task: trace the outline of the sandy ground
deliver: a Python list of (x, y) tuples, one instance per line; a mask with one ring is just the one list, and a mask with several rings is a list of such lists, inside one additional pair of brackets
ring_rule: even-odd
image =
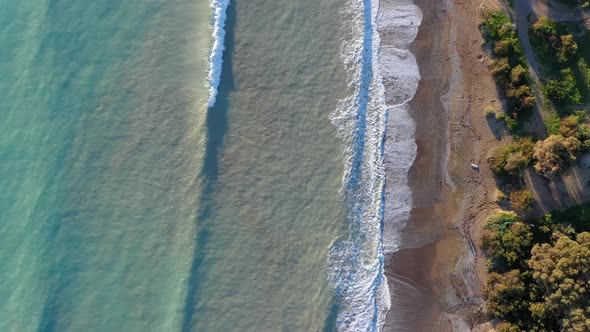
[[(417, 158), (410, 172), (410, 182), (413, 192), (414, 206), (409, 224), (404, 233), (405, 243), (421, 243), (421, 245), (410, 246), (387, 258), (386, 272), (392, 296), (392, 306), (384, 326), (384, 331), (486, 331), (488, 327), (476, 325), (486, 323), (482, 312), (483, 300), (481, 296), (485, 273), (478, 275), (478, 271), (484, 271), (484, 261), (478, 255), (477, 242), (479, 225), (496, 210), (494, 179), (485, 162), (488, 150), (504, 139), (501, 126), (493, 120), (487, 121), (482, 111), (486, 105), (493, 105), (500, 109), (496, 88), (486, 65), (489, 59), (482, 47), (483, 41), (478, 29), (482, 6), (498, 6), (494, 1), (450, 0), (419, 0), (415, 3), (422, 9), (424, 17), (417, 39), (411, 46), (418, 61), (422, 78), (416, 95), (411, 104), (411, 114), (416, 123)], [(478, 172), (471, 169), (471, 163), (482, 166)]]
[[(413, 208), (410, 221), (403, 233), (402, 240), (406, 245), (402, 250), (386, 258), (386, 272), (392, 297), (392, 307), (388, 314), (384, 327), (384, 331), (494, 331), (483, 312), (482, 291), (486, 281), (485, 259), (478, 250), (483, 222), (499, 208), (495, 201), (496, 189), (495, 179), (486, 164), (487, 153), (493, 147), (510, 142), (501, 124), (484, 116), (483, 108), (492, 104), (499, 112), (501, 107), (496, 87), (487, 68), (489, 57), (482, 47), (483, 43), (478, 27), (483, 9), (503, 9), (501, 0), (414, 0), (425, 15), (418, 36), (411, 48), (418, 61), (422, 78), (415, 97), (410, 104), (410, 112), (416, 123), (416, 137), (418, 153), (409, 175), (409, 180), (413, 193)], [(537, 202), (532, 217), (541, 215), (551, 210), (590, 201), (590, 154), (580, 156), (578, 165), (565, 175), (551, 181), (536, 174), (532, 168), (525, 171), (526, 186), (534, 191)], [(520, 4), (519, 34), (528, 34), (528, 21), (524, 12), (549, 10), (544, 1), (537, 0), (523, 0)], [(540, 105), (528, 128), (539, 137), (547, 136), (539, 112)], [(481, 165), (479, 171), (471, 170), (471, 164)]]

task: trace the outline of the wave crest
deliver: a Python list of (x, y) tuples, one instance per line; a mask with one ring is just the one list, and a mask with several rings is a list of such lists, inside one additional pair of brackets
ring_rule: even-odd
[(225, 25), (227, 8), (230, 4), (230, 0), (210, 0), (210, 6), (212, 10), (212, 26), (213, 30), (212, 35), (213, 45), (209, 57), (209, 69), (207, 82), (209, 88), (208, 107), (210, 108), (215, 105), (218, 88), (220, 82), (223, 63), (223, 53), (225, 49)]
[[(407, 184), (407, 173), (415, 158), (414, 123), (407, 111), (407, 102), (412, 99), (416, 91), (420, 77), (415, 58), (406, 48), (416, 36), (422, 17), (420, 9), (406, 0), (391, 0), (380, 3), (376, 0), (352, 0), (344, 15), (352, 20), (353, 39), (343, 44), (342, 59), (349, 73), (352, 95), (342, 101), (330, 118), (345, 142), (344, 154), (345, 168), (342, 186), (342, 193), (349, 210), (350, 235), (348, 239), (336, 242), (331, 248), (328, 256), (329, 278), (338, 299), (337, 329), (341, 331), (375, 331), (380, 329), (390, 305), (390, 293), (384, 273), (384, 251), (397, 250), (396, 235), (408, 219), (411, 206), (411, 193)], [(395, 214), (399, 215), (393, 223), (384, 222)], [(385, 181), (386, 170), (389, 178)]]

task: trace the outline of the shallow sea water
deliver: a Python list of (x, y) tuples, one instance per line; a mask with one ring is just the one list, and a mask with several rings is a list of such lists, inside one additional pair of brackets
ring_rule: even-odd
[(220, 331), (333, 330), (339, 305), (328, 277), (328, 253), (335, 240), (349, 236), (345, 202), (340, 192), (343, 173), (343, 143), (329, 117), (350, 91), (340, 55), (342, 42), (350, 34), (343, 23), (343, 0), (234, 0), (228, 9), (223, 70), (215, 107), (207, 108), (208, 89), (206, 85), (211, 37), (211, 8), (206, 0), (68, 2), (64, 1), (0, 0), (0, 92), (4, 103), (0, 128), (0, 261), (0, 331)]

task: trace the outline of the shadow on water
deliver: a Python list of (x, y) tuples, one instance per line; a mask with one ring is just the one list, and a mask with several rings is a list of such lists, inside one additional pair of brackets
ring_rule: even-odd
[(207, 110), (206, 122), (207, 138), (204, 161), (200, 174), (203, 180), (203, 188), (199, 205), (202, 209), (197, 216), (196, 221), (197, 229), (195, 237), (195, 250), (189, 274), (187, 290), (184, 307), (184, 315), (180, 331), (187, 332), (193, 330), (196, 307), (199, 301), (200, 287), (207, 270), (204, 253), (210, 234), (208, 222), (213, 211), (209, 199), (214, 190), (214, 185), (218, 177), (219, 169), (218, 165), (220, 152), (223, 146), (225, 136), (228, 126), (228, 111), (230, 104), (229, 95), (234, 86), (234, 80), (232, 68), (232, 58), (234, 50), (234, 29), (236, 21), (235, 5), (231, 1), (227, 9), (225, 45), (226, 46), (223, 56), (223, 65), (220, 84), (215, 105)]

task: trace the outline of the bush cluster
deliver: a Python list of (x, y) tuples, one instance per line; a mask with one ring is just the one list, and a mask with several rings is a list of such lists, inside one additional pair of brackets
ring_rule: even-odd
[(571, 69), (565, 69), (560, 71), (559, 78), (548, 81), (545, 86), (545, 91), (548, 97), (552, 99), (557, 104), (582, 104), (582, 96), (574, 75)]
[[(587, 123), (587, 117), (584, 111), (580, 111), (560, 119), (556, 117), (555, 123), (551, 122), (551, 134), (547, 139), (534, 143), (530, 137), (524, 137), (511, 144), (495, 147), (488, 152), (487, 162), (492, 172), (499, 176), (521, 176), (523, 170), (533, 162), (535, 170), (540, 174), (550, 178), (563, 174), (577, 158), (579, 152), (590, 149), (590, 130)], [(516, 209), (522, 211), (527, 209)]]
[(590, 69), (588, 65), (586, 63), (583, 58), (579, 58), (577, 65), (577, 68), (581, 74), (583, 81), (583, 82), (586, 86), (590, 87)]
[(515, 190), (511, 192), (509, 198), (511, 205), (512, 209), (518, 212), (523, 213), (532, 211), (533, 207), (533, 204), (535, 200), (533, 194), (530, 190), (524, 188), (519, 190)]
[(585, 111), (579, 111), (575, 113), (565, 117), (561, 120), (559, 128), (559, 133), (565, 137), (574, 137), (582, 142), (582, 149), (587, 150), (590, 146), (590, 129), (587, 122), (587, 116)]
[(529, 226), (521, 222), (515, 214), (501, 212), (494, 216), (488, 220), (485, 226), (481, 244), (482, 248), (488, 259), (488, 266), (490, 270), (500, 272), (505, 272), (518, 267), (523, 263), (519, 260), (531, 247), (532, 234)]
[(538, 55), (546, 62), (553, 63), (566, 63), (573, 59), (577, 53), (578, 46), (572, 34), (568, 34), (563, 27), (556, 22), (546, 17), (541, 17), (531, 25), (531, 41), (536, 47)]
[(536, 161), (534, 167), (538, 173), (547, 177), (552, 177), (563, 174), (576, 159), (578, 153), (581, 149), (582, 145), (580, 141), (575, 137), (565, 137), (561, 135), (552, 135), (542, 141), (538, 141), (535, 145), (533, 157)]
[(489, 166), (493, 173), (497, 175), (509, 175), (516, 176), (520, 175), (525, 168), (529, 166), (532, 160), (534, 152), (534, 147), (535, 145), (531, 139), (527, 137), (509, 145), (496, 147), (489, 152), (487, 160)]
[(508, 17), (503, 12), (497, 11), (489, 13), (481, 23), (481, 30), (486, 40), (491, 46), (492, 54), (494, 58), (489, 62), (488, 66), (498, 86), (507, 98), (508, 115), (513, 119), (518, 119), (523, 112), (532, 108), (535, 104), (536, 100), (530, 86), (527, 66), (516, 30)]
[(496, 326), (496, 331), (590, 331), (590, 252), (590, 233), (584, 232), (576, 233), (575, 228), (561, 223), (575, 223), (580, 209), (584, 210), (589, 216), (584, 218), (590, 220), (590, 206), (582, 206), (571, 212), (565, 211), (549, 214), (532, 226), (521, 221), (515, 215), (500, 213), (487, 220), (482, 238), (481, 248), (487, 256), (490, 274), (485, 291), (487, 313), (501, 322)]
[(590, 71), (583, 56), (585, 50), (584, 40), (580, 44), (575, 40), (581, 36), (576, 37), (568, 31), (568, 26), (545, 17), (541, 17), (530, 26), (531, 42), (540, 61), (544, 66), (544, 74), (548, 79), (545, 83), (544, 90), (545, 94), (549, 98), (557, 105), (583, 104), (590, 88)]
[(585, 111), (580, 111), (573, 114), (563, 117), (560, 121), (558, 117), (555, 125), (552, 120), (548, 122), (552, 125), (547, 128), (553, 134), (543, 141), (536, 143), (533, 156), (536, 161), (535, 168), (539, 173), (548, 177), (559, 175), (568, 169), (572, 162), (576, 160), (578, 153), (590, 149), (590, 129), (587, 122), (587, 116)]

